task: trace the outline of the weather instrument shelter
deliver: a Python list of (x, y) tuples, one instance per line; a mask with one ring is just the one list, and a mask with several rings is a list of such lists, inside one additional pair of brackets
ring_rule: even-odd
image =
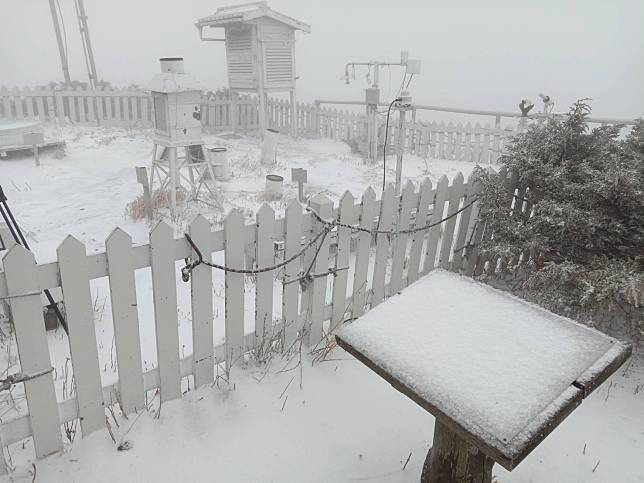
[[(256, 93), (259, 98), (259, 122), (262, 136), (267, 126), (266, 111), (266, 94), (276, 92), (286, 92), (290, 93), (291, 111), (291, 134), (296, 135), (296, 80), (295, 57), (295, 30), (310, 33), (310, 26), (273, 10), (264, 2), (251, 3), (219, 8), (214, 14), (200, 19), (195, 24), (199, 31), (201, 40), (225, 42), (229, 84), (230, 90), (234, 93)], [(205, 29), (224, 28), (225, 38), (215, 38), (206, 36)]]
[[(214, 180), (212, 164), (204, 147), (200, 112), (203, 87), (195, 78), (184, 72), (183, 58), (175, 57), (160, 58), (161, 72), (152, 79), (148, 87), (152, 96), (154, 107), (154, 131), (152, 165), (150, 176), (150, 187), (154, 186), (155, 176), (159, 182), (159, 190), (166, 190), (169, 185), (171, 209), (176, 209), (176, 191), (187, 185), (192, 196), (196, 197), (203, 185), (209, 190), (206, 180)], [(184, 152), (182, 157), (177, 156), (179, 147)]]

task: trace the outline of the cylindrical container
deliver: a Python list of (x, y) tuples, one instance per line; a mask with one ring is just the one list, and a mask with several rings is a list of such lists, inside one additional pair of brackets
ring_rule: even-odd
[(273, 165), (276, 160), (276, 154), (277, 146), (279, 138), (279, 131), (272, 129), (266, 129), (264, 136), (264, 140), (262, 145), (261, 158), (261, 164), (266, 165)]
[(283, 192), (283, 186), (284, 178), (281, 176), (273, 174), (266, 175), (265, 197), (269, 200), (277, 200), (282, 198)]
[(207, 149), (210, 161), (212, 165), (214, 174), (216, 179), (222, 180), (226, 180), (230, 179), (230, 174), (228, 165), (227, 154), (227, 148), (223, 147), (209, 147)]
[(165, 57), (160, 59), (161, 70), (163, 73), (184, 74), (183, 57)]

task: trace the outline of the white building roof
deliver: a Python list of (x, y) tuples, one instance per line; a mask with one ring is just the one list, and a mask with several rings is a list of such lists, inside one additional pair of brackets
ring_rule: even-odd
[(228, 24), (235, 23), (250, 23), (259, 18), (267, 17), (284, 24), (295, 30), (300, 30), (310, 34), (311, 29), (309, 25), (271, 9), (266, 2), (263, 1), (218, 8), (216, 12), (212, 15), (198, 19), (195, 25), (199, 28), (208, 27), (223, 27)]

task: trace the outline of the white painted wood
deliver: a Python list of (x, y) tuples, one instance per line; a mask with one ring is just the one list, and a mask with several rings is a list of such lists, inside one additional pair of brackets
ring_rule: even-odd
[[(257, 274), (256, 279), (255, 312), (255, 321), (256, 349), (261, 353), (267, 350), (273, 335), (273, 282), (276, 271), (270, 271)], [(256, 247), (255, 259), (257, 268), (269, 267), (275, 264), (274, 234), (275, 228), (275, 214), (272, 208), (267, 204), (263, 204), (258, 211), (256, 217)]]
[[(212, 268), (202, 264), (193, 269), (190, 279), (191, 286), (192, 337), (193, 341), (193, 371), (195, 388), (214, 382), (213, 329), (214, 316), (213, 311), (213, 295)], [(212, 241), (210, 224), (204, 216), (197, 215), (190, 225), (189, 230), (190, 237), (199, 248), (205, 261), (212, 261)], [(191, 256), (196, 258), (196, 252)]]
[[(411, 284), (418, 279), (420, 270), (420, 264), (423, 245), (424, 240), (427, 236), (428, 230), (416, 232), (412, 235), (412, 239), (409, 258), (408, 274), (407, 279), (407, 284)], [(429, 206), (432, 201), (432, 184), (430, 178), (426, 178), (420, 187), (415, 223), (415, 229), (424, 226), (428, 223), (428, 218)]]
[[(364, 232), (360, 232), (358, 236), (355, 262), (353, 288), (352, 313), (353, 318), (358, 317), (364, 313), (367, 299), (368, 285), (368, 269), (372, 237), (371, 233)], [(364, 229), (368, 230), (372, 230), (374, 226), (374, 218), (376, 214), (376, 196), (374, 190), (369, 186), (362, 197), (360, 220), (359, 226)]]
[[(389, 255), (391, 238), (389, 234), (383, 233), (376, 236), (376, 251), (373, 275), (372, 295), (371, 304), (372, 308), (379, 304), (384, 299), (385, 291), (385, 278)], [(388, 184), (385, 189), (381, 201), (379, 221), (377, 225), (379, 231), (391, 231), (393, 223), (393, 215), (394, 211), (397, 207), (397, 201), (394, 195), (394, 185)]]
[(176, 274), (174, 251), (174, 241), (173, 230), (163, 222), (159, 222), (150, 233), (150, 257), (152, 276), (155, 323), (156, 331), (157, 354), (160, 380), (161, 400), (163, 402), (181, 397), (181, 385), (179, 367), (179, 344), (177, 311)]
[(65, 306), (65, 315), (69, 333), (69, 341), (78, 409), (83, 437), (87, 437), (92, 432), (105, 426), (105, 417), (94, 322), (94, 315), (90, 290), (85, 246), (70, 234), (57, 249), (62, 290)]
[[(430, 219), (430, 224), (434, 225), (440, 221), (443, 217), (444, 204), (449, 194), (448, 192), (449, 180), (444, 174), (440, 179), (436, 187), (432, 212)], [(435, 265), (435, 261), (441, 230), (443, 224), (439, 224), (430, 228), (429, 231), (422, 273), (426, 274), (433, 270)]]
[[(392, 265), (391, 276), (389, 286), (389, 296), (397, 293), (402, 287), (403, 272), (406, 260), (407, 246), (409, 235), (398, 233), (393, 237)], [(407, 230), (410, 228), (411, 216), (414, 194), (414, 186), (412, 182), (408, 181), (403, 188), (401, 204), (398, 214), (398, 220), (396, 226), (396, 232)]]
[[(451, 270), (458, 273), (463, 265), (464, 257), (466, 253), (466, 246), (472, 234), (473, 225), (471, 223), (472, 215), (477, 216), (479, 211), (474, 209), (473, 204), (462, 211), (459, 223), (458, 234), (454, 246), (454, 253)], [(476, 197), (480, 190), (480, 183), (475, 183), (473, 174), (468, 178), (467, 187), (463, 207), (473, 201)]]
[[(331, 332), (341, 324), (345, 318), (346, 313), (350, 307), (346, 304), (347, 294), (347, 286), (350, 256), (351, 229), (344, 227), (338, 227), (337, 232), (337, 250), (335, 264), (335, 273), (333, 279), (333, 288), (332, 303), (333, 305), (331, 323), (329, 332)], [(346, 224), (352, 224), (354, 216), (354, 205), (355, 203), (353, 195), (347, 191), (341, 198), (339, 206), (339, 222)]]
[(456, 127), (455, 140), (454, 155), (454, 159), (459, 160), (463, 160), (464, 158), (462, 154), (463, 152), (462, 146), (463, 140), (463, 135), (464, 129), (462, 123), (458, 123)]
[[(52, 368), (45, 329), (35, 260), (33, 254), (17, 244), (11, 248), (2, 259), (3, 267), (7, 280), (7, 288), (13, 319), (21, 370), (25, 374), (37, 374)], [(51, 373), (45, 375), (25, 381), (24, 386), (29, 413), (28, 417), (37, 457), (41, 458), (63, 449), (62, 443), (59, 418), (54, 385)]]
[[(309, 274), (315, 277), (306, 287), (308, 293), (308, 328), (304, 340), (309, 347), (315, 347), (323, 338), (323, 325), (327, 283), (327, 276), (320, 276), (328, 272), (329, 260), (330, 234), (320, 238), (314, 247), (310, 248), (307, 254), (313, 259), (304, 264), (303, 271), (310, 270)], [(321, 193), (310, 199), (309, 206), (325, 220), (331, 220), (333, 212), (333, 202), (326, 196)], [(313, 236), (324, 229), (324, 224), (315, 221)]]
[(139, 326), (132, 245), (131, 237), (123, 230), (116, 228), (106, 240), (106, 253), (109, 277), (110, 294), (119, 379), (119, 399), (122, 410), (127, 416), (144, 408), (144, 397)]
[(453, 238), (458, 215), (452, 216), (459, 210), (460, 201), (464, 194), (463, 175), (459, 172), (455, 177), (449, 191), (449, 201), (448, 210), (446, 216), (450, 218), (443, 224), (443, 231), (441, 239), (441, 250), (439, 264), (443, 269), (449, 269), (450, 260), (450, 254), (454, 244)]
[[(244, 348), (244, 274), (227, 271), (225, 275), (225, 324), (226, 346), (226, 360), (227, 368), (230, 369), (237, 359), (243, 354)], [(225, 266), (240, 269), (244, 268), (244, 219), (242, 213), (237, 210), (233, 210), (227, 216), (224, 223)]]
[[(292, 346), (296, 339), (300, 327), (298, 327), (299, 305), (299, 283), (295, 282), (299, 275), (302, 257), (298, 257), (284, 267), (284, 271), (282, 303), (282, 318), (284, 330), (284, 346), (287, 350)], [(287, 259), (299, 252), (301, 248), (302, 220), (302, 208), (299, 202), (292, 200), (288, 205), (285, 212), (284, 233), (284, 259)]]

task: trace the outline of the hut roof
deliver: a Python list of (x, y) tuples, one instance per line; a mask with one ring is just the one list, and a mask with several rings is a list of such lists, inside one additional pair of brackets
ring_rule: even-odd
[(218, 8), (216, 12), (212, 15), (198, 19), (195, 25), (199, 28), (208, 27), (223, 27), (229, 24), (236, 23), (251, 23), (256, 20), (263, 17), (267, 17), (284, 24), (295, 30), (300, 30), (310, 34), (310, 25), (302, 22), (271, 9), (266, 2), (263, 1)]

